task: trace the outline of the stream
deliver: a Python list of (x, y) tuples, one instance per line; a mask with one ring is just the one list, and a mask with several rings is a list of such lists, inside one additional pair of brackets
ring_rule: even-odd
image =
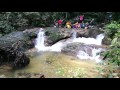
[[(98, 63), (102, 62), (102, 61), (99, 54), (98, 56), (97, 53), (101, 52), (102, 48), (92, 48), (91, 57), (87, 52), (83, 51), (79, 51), (76, 56), (76, 57), (64, 54), (61, 51), (64, 46), (71, 43), (78, 42), (85, 43), (83, 44), (90, 45), (100, 45), (102, 46), (101, 42), (104, 37), (104, 34), (101, 34), (99, 35), (95, 38), (88, 38), (82, 37), (76, 38), (76, 32), (73, 33), (72, 37), (66, 40), (62, 40), (58, 42), (51, 46), (45, 46), (44, 43), (45, 38), (45, 34), (43, 29), (40, 29), (39, 34), (38, 32), (38, 36), (36, 39), (36, 43), (35, 48), (31, 49), (31, 51), (35, 51), (32, 53), (35, 55), (29, 58), (31, 59), (30, 64), (24, 68), (17, 70), (13, 70), (9, 67), (4, 66), (0, 67), (0, 77), (12, 77), (12, 78), (16, 77), (17, 73), (27, 72), (32, 73), (39, 73), (44, 74), (46, 78), (82, 78), (93, 78), (98, 76), (96, 75), (100, 75), (99, 74), (96, 68), (98, 65)], [(38, 53), (36, 54), (33, 53)]]

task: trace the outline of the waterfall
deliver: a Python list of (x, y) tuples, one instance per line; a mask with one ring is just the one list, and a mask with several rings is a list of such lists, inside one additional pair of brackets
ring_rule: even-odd
[(101, 52), (102, 49), (101, 48), (97, 49), (93, 48), (92, 51), (92, 55), (91, 56), (87, 53), (83, 51), (79, 51), (77, 55), (78, 58), (83, 59), (87, 59), (94, 60), (98, 63), (101, 62), (100, 55), (96, 55), (100, 52)]
[(35, 47), (45, 47), (44, 44), (44, 39), (45, 41), (44, 36), (44, 32), (40, 30), (40, 32), (38, 34), (36, 41), (36, 43)]
[(76, 39), (77, 37), (77, 32), (75, 31), (73, 31), (72, 35), (72, 39)]
[[(100, 58), (100, 55), (97, 53), (99, 53), (104, 49), (100, 48), (96, 49), (98, 48), (92, 48), (92, 53), (91, 57), (90, 54), (89, 56), (87, 52), (83, 51), (79, 51), (77, 55), (78, 58), (83, 59), (89, 59), (94, 60), (98, 63), (102, 61)], [(93, 38), (83, 38), (85, 37), (80, 38), (76, 38), (73, 42), (81, 42), (86, 44), (90, 44), (101, 45), (102, 43), (102, 39), (104, 38), (104, 34), (99, 34), (101, 35), (97, 35), (95, 39)]]
[[(74, 31), (72, 35), (72, 39), (71, 40), (67, 40), (63, 42), (64, 41), (60, 41), (51, 46), (45, 46), (44, 43), (45, 37), (45, 33), (43, 29), (40, 29), (37, 37), (36, 42), (35, 48), (37, 48), (39, 52), (40, 51), (50, 51), (61, 52), (62, 47), (68, 44), (68, 43), (79, 42), (86, 44), (88, 44), (101, 45), (102, 39), (104, 38), (104, 34), (97, 35), (97, 37), (95, 38), (88, 38), (82, 37), (76, 38), (76, 34), (78, 34)], [(98, 55), (96, 54), (102, 51), (102, 48), (97, 48), (99, 49), (95, 48), (91, 48), (92, 51), (90, 56), (89, 53), (88, 55), (87, 49), (84, 51), (80, 51), (78, 52), (77, 57), (81, 59), (89, 59), (93, 60), (93, 59), (97, 61), (95, 62), (100, 62), (101, 60), (100, 59), (100, 55)]]
[(55, 44), (51, 46), (46, 46), (44, 45), (45, 37), (45, 33), (42, 28), (39, 30), (39, 31), (38, 35), (37, 35), (35, 48), (39, 51), (52, 51), (61, 52), (61, 51), (63, 44), (62, 42), (58, 42)]
[(45, 33), (41, 27), (37, 36), (35, 48), (37, 48), (39, 52), (40, 51), (44, 51), (45, 49), (44, 41), (45, 39), (45, 34), (44, 36)]
[(101, 35), (97, 35), (96, 39), (94, 38), (90, 38), (80, 37), (73, 40), (73, 42), (80, 42), (86, 44), (90, 44), (101, 45), (102, 39), (104, 38), (104, 34), (99, 34)]

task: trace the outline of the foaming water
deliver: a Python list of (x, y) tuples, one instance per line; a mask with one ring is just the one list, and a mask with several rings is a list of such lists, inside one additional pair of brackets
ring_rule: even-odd
[[(87, 59), (94, 60), (98, 63), (102, 62), (102, 61), (99, 54), (97, 53), (100, 53), (103, 49), (102, 48), (98, 48), (97, 50), (97, 48), (93, 48), (92, 51), (92, 55), (91, 56), (87, 53), (84, 51), (79, 51), (77, 55), (78, 58), (83, 59)], [(73, 42), (80, 42), (85, 44), (89, 44), (102, 45), (102, 39), (104, 38), (104, 34), (99, 34), (101, 35), (97, 35), (96, 38), (88, 38), (82, 37), (74, 39)]]
[(91, 56), (85, 52), (83, 51), (79, 51), (77, 55), (78, 58), (83, 59), (87, 59), (94, 60), (98, 63), (100, 63), (101, 62), (100, 55), (97, 53), (101, 52), (102, 49), (101, 48), (97, 49), (93, 48), (95, 49), (92, 49), (92, 55)]
[(90, 38), (80, 37), (73, 40), (73, 42), (80, 42), (86, 44), (90, 44), (101, 45), (102, 39), (104, 38), (104, 34), (101, 34), (99, 35), (95, 38)]
[(54, 44), (55, 45), (49, 46), (45, 46), (44, 44), (45, 38), (45, 34), (43, 30), (44, 29), (40, 29), (38, 35), (37, 40), (36, 38), (36, 43), (35, 48), (39, 50), (37, 51), (52, 51), (61, 52), (61, 50), (64, 45), (61, 41)]
[(35, 48), (37, 48), (40, 52), (42, 50), (43, 52), (45, 47), (44, 44), (45, 39), (44, 36), (45, 32), (41, 30), (43, 30), (41, 27), (37, 36)]
[(77, 32), (75, 30), (72, 35), (72, 38), (73, 40), (77, 38)]

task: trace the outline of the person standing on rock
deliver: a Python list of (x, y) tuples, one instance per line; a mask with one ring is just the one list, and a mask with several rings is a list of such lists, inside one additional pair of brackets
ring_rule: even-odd
[(84, 20), (84, 15), (80, 15), (82, 16), (79, 16), (79, 23), (82, 23)]

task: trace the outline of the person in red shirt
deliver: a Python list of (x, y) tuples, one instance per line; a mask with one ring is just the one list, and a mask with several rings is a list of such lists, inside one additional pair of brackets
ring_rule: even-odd
[(62, 27), (63, 20), (59, 19), (61, 20), (58, 20), (58, 27)]

